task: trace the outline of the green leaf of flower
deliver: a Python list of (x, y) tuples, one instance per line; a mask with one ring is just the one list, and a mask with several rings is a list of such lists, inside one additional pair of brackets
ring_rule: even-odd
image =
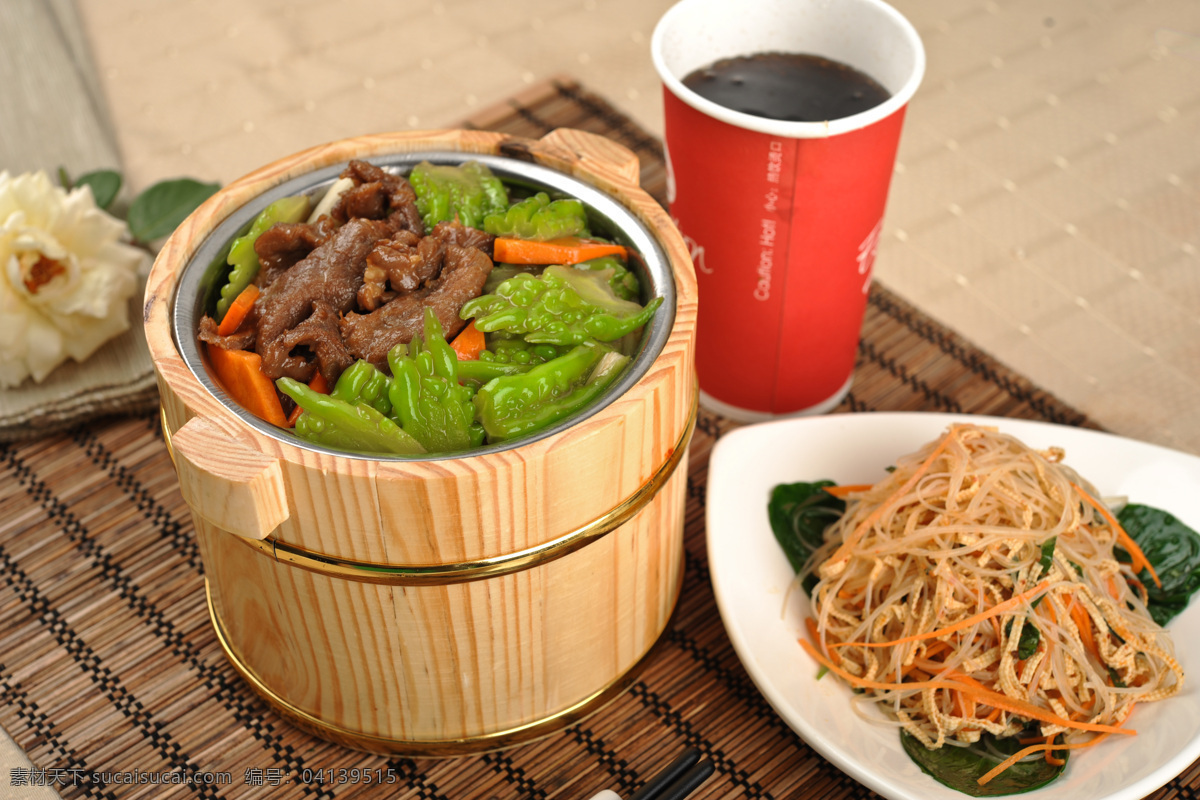
[(220, 188), (219, 183), (204, 183), (188, 178), (161, 181), (141, 193), (131, 204), (127, 220), (131, 233), (138, 241), (149, 242), (170, 234), (194, 210)]
[(76, 179), (75, 186), (90, 186), (96, 203), (100, 207), (107, 210), (119, 193), (122, 183), (121, 175), (117, 172), (112, 170), (97, 170), (85, 174)]

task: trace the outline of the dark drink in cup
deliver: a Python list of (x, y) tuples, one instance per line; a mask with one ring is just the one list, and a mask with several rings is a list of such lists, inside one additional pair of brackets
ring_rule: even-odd
[(813, 54), (769, 52), (724, 59), (692, 72), (683, 79), (684, 86), (704, 98), (738, 112), (779, 120), (799, 122), (819, 122), (851, 116), (881, 104), (889, 98), (889, 92), (873, 78), (849, 65)]
[(835, 408), (849, 390), (871, 273), (906, 105), (924, 74), (924, 52), (914, 28), (882, 0), (684, 0), (668, 11), (655, 30), (651, 51), (663, 82), (670, 212), (690, 245), (697, 269), (701, 299), (696, 364), (705, 406), (745, 422)]

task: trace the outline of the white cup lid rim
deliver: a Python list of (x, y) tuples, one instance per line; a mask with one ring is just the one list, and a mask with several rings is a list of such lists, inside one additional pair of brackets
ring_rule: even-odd
[(663, 51), (664, 40), (673, 17), (686, 12), (685, 3), (677, 3), (665, 13), (656, 26), (651, 39), (651, 54), (654, 65), (666, 87), (676, 98), (706, 115), (736, 127), (786, 138), (824, 138), (864, 128), (886, 118), (904, 107), (915, 93), (923, 78), (926, 60), (921, 39), (909, 20), (892, 7), (881, 0), (864, 0), (890, 17), (912, 48), (914, 63), (910, 74), (901, 87), (882, 103), (859, 113), (836, 119), (819, 122), (801, 122), (773, 119), (740, 112), (706, 99), (684, 85), (683, 81), (668, 67)]

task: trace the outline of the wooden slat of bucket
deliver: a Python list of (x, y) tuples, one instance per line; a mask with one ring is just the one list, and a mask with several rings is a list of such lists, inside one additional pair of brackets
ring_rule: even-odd
[[(39, 767), (96, 771), (197, 769), (231, 774), (227, 786), (159, 788), (146, 797), (371, 797), (362, 784), (302, 785), (303, 770), (394, 769), (397, 781), (388, 796), (439, 798), (578, 798), (609, 786), (625, 796), (686, 745), (701, 746), (719, 768), (695, 797), (864, 798), (873, 795), (812, 752), (780, 722), (750, 683), (725, 637), (708, 583), (703, 536), (703, 503), (708, 458), (716, 438), (737, 425), (702, 410), (690, 452), (686, 479), (685, 574), (679, 605), (665, 639), (633, 688), (599, 713), (570, 729), (512, 751), (443, 760), (388, 759), (355, 753), (315, 738), (286, 723), (238, 678), (217, 645), (205, 606), (195, 533), (153, 416), (101, 421), (67, 434), (0, 447), (0, 722)], [(868, 308), (854, 389), (839, 411), (947, 409), (1085, 424), (1088, 420), (876, 285)], [(656, 143), (604, 100), (566, 80), (528, 94), (483, 126), (534, 137), (565, 124), (609, 135), (640, 154), (644, 188), (662, 199), (662, 154)], [(1200, 774), (1193, 768), (1155, 794), (1189, 796), (1200, 790)], [(66, 798), (118, 796), (120, 788), (70, 784), (56, 787)], [(246, 783), (247, 769), (263, 775), (264, 787)]]

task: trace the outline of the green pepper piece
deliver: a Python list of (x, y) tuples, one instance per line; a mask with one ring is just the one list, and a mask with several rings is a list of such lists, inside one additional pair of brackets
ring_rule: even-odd
[(458, 356), (445, 340), (440, 323), (432, 308), (426, 308), (424, 323), (424, 340), (415, 336), (408, 346), (398, 345), (389, 352), (388, 359), (393, 378), (389, 392), (393, 413), (405, 430), (417, 439), (428, 452), (450, 452), (468, 449), (471, 445), (470, 426), (474, 418), (474, 408), (471, 402), (471, 389), (458, 384)]
[(630, 358), (592, 341), (578, 346), (565, 355), (534, 367), (524, 374), (497, 378), (481, 387), (474, 399), (480, 421), (486, 430), (490, 441), (502, 441), (537, 432), (578, 412), (598, 398), (625, 368)]
[(388, 394), (391, 382), (390, 377), (365, 360), (359, 360), (343, 371), (330, 395), (353, 405), (359, 403), (367, 404), (386, 416), (391, 413), (391, 403)]
[(534, 364), (506, 363), (479, 359), (473, 360), (459, 361), (457, 369), (458, 379), (465, 383), (483, 384), (497, 377), (520, 374), (527, 372), (532, 368)]
[(293, 431), (300, 437), (318, 444), (334, 448), (360, 452), (407, 455), (425, 453), (424, 449), (418, 441), (390, 419), (375, 409), (362, 403), (354, 405), (328, 395), (317, 393), (301, 382), (285, 377), (275, 381), (278, 388), (294, 400), (303, 410)]
[(627, 269), (626, 265), (620, 258), (610, 255), (573, 264), (573, 268), (594, 271), (612, 270), (611, 274), (608, 280), (610, 287), (615, 295), (623, 299), (636, 302), (640, 294), (640, 284), (636, 275)]
[(504, 281), (520, 273), (539, 274), (543, 269), (545, 265), (527, 265), (497, 264), (488, 275), (483, 286), (482, 293), (491, 293)]
[(307, 196), (284, 197), (268, 205), (255, 219), (247, 233), (233, 241), (226, 262), (233, 267), (220, 293), (216, 308), (216, 320), (220, 322), (238, 295), (257, 278), (260, 264), (253, 245), (261, 234), (278, 222), (293, 223), (308, 217), (310, 202)]
[(417, 207), (428, 230), (439, 222), (457, 220), (467, 227), (481, 228), (486, 215), (504, 212), (509, 206), (507, 192), (501, 181), (481, 162), (469, 161), (459, 165), (436, 165), (424, 160), (410, 172), (409, 181), (416, 194)]
[(483, 218), (483, 229), (492, 235), (543, 241), (574, 236), (590, 236), (585, 208), (582, 202), (572, 197), (551, 201), (548, 193), (541, 192), (514, 204), (502, 213), (491, 213)]
[(490, 349), (482, 351), (479, 355), (480, 360), (506, 364), (524, 364), (533, 365), (545, 362), (566, 354), (571, 348), (567, 346), (559, 346), (547, 344), (536, 344), (528, 342), (520, 338), (498, 339), (492, 342)]
[(613, 341), (638, 329), (648, 322), (662, 302), (662, 297), (657, 297), (644, 307), (614, 295), (605, 274), (555, 265), (546, 268), (540, 276), (520, 274), (502, 283), (493, 294), (483, 295), (466, 302), (460, 312), (463, 319), (474, 317), (476, 328), (485, 333), (501, 331), (521, 336), (532, 344), (573, 345), (592, 340)]

